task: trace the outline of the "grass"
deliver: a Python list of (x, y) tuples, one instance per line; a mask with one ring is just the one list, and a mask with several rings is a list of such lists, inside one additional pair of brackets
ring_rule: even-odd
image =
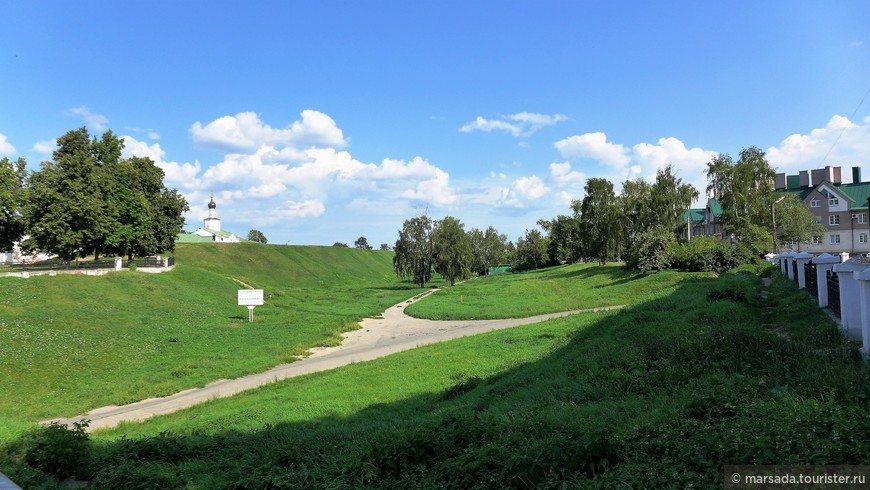
[(441, 320), (487, 319), (526, 317), (546, 313), (643, 302), (674, 290), (685, 276), (675, 271), (666, 271), (656, 274), (641, 275), (616, 264), (601, 266), (595, 264), (569, 265), (518, 274), (502, 275), (473, 279), (451, 288), (446, 288), (428, 299), (410, 306), (407, 310), (408, 314), (417, 317)]
[[(448, 342), (290, 380), (164, 417), (96, 433), (76, 472), (97, 488), (397, 488), (680, 487), (721, 488), (725, 464), (870, 464), (870, 406), (870, 370), (807, 295), (776, 275), (768, 302), (762, 302), (758, 275), (744, 269), (718, 277), (682, 274), (674, 285), (619, 312), (584, 314)], [(39, 433), (22, 438), (0, 451), (0, 469), (25, 485), (44, 483), (43, 474), (22, 462)], [(533, 283), (541, 276), (524, 276)]]
[[(418, 290), (406, 283), (400, 283), (391, 272), (391, 253), (328, 247), (261, 246), (256, 244), (208, 245), (179, 245), (176, 254), (178, 265), (174, 271), (159, 274), (121, 272), (99, 277), (67, 276), (0, 279), (0, 418), (0, 442), (11, 439), (35, 421), (56, 416), (74, 415), (108, 404), (122, 404), (202, 385), (215, 379), (236, 377), (294, 360), (313, 346), (337, 344), (341, 333), (354, 328), (362, 317), (378, 314), (388, 307), (412, 295)], [(243, 283), (264, 290), (266, 304), (255, 309), (256, 322), (247, 323), (247, 309), (236, 305), (236, 293)]]

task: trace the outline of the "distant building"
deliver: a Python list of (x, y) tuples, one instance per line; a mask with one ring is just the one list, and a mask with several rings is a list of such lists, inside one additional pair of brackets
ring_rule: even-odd
[(212, 196), (208, 206), (208, 215), (203, 222), (203, 226), (192, 233), (181, 233), (177, 238), (176, 243), (237, 243), (245, 240), (230, 232), (221, 230), (221, 222), (216, 213), (216, 204)]
[[(725, 236), (725, 231), (722, 222), (722, 208), (720, 202), (715, 198), (709, 198), (705, 207), (701, 208), (688, 209), (683, 214), (683, 221), (685, 225), (681, 234), (685, 238), (689, 238), (697, 236), (714, 236), (721, 239)], [(691, 235), (688, 234), (691, 229)]]
[(870, 182), (862, 182), (860, 167), (852, 167), (852, 183), (843, 183), (841, 167), (828, 167), (801, 172), (797, 175), (776, 174), (776, 190), (797, 195), (813, 215), (816, 222), (824, 225), (825, 231), (823, 235), (813, 237), (809, 243), (796, 242), (779, 244), (781, 250), (803, 251), (811, 253), (820, 253), (824, 252), (835, 254), (842, 252), (863, 253), (870, 251), (870, 220), (868, 220), (868, 197), (870, 197)]
[[(46, 260), (54, 256), (51, 255), (37, 252), (32, 254), (28, 254), (22, 251), (21, 247), (19, 242), (14, 243), (11, 251), (4, 252), (0, 253), (0, 263), (13, 264), (26, 264)], [(24, 236), (21, 241), (26, 240), (29, 236)]]

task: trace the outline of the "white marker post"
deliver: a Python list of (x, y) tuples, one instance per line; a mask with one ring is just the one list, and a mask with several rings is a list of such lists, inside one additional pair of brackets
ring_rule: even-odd
[(238, 305), (247, 307), (249, 311), (249, 322), (254, 322), (254, 310), (255, 306), (264, 305), (263, 290), (258, 290), (250, 289), (248, 290), (238, 290)]

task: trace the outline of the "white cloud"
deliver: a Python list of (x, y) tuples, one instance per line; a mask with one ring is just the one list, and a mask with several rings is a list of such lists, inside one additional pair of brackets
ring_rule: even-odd
[(808, 134), (793, 134), (787, 137), (777, 146), (768, 148), (766, 154), (768, 162), (782, 172), (794, 172), (830, 165), (850, 166), (864, 164), (870, 151), (870, 117), (865, 118), (859, 125), (842, 116), (834, 115), (823, 128), (812, 129)]
[(57, 147), (56, 144), (56, 140), (39, 140), (33, 145), (32, 150), (37, 153), (49, 155), (53, 153)]
[(87, 127), (96, 131), (103, 131), (107, 128), (109, 121), (105, 116), (93, 112), (86, 106), (78, 106), (80, 107), (73, 108), (66, 111), (65, 114), (71, 116), (80, 117), (85, 122)]
[(324, 214), (326, 210), (325, 206), (322, 202), (315, 200), (306, 200), (301, 202), (291, 201), (287, 201), (281, 206), (273, 210), (274, 216), (290, 219), (312, 217), (318, 217)]
[(623, 167), (628, 164), (631, 160), (624, 146), (620, 144), (616, 144), (607, 141), (606, 133), (600, 132), (595, 132), (572, 136), (562, 140), (557, 141), (554, 145), (564, 158), (575, 158), (592, 159), (613, 167)]
[(180, 163), (172, 161), (164, 161), (165, 153), (158, 143), (149, 144), (138, 140), (130, 136), (122, 136), (125, 146), (122, 152), (122, 158), (128, 158), (134, 156), (146, 158), (150, 158), (155, 164), (164, 171), (165, 177), (165, 182), (169, 188), (178, 188), (191, 190), (199, 185), (198, 176), (201, 169), (201, 164), (197, 161), (193, 163)]
[(12, 155), (16, 153), (15, 147), (9, 143), (6, 136), (0, 133), (0, 155)]
[(566, 116), (560, 114), (552, 115), (524, 112), (503, 116), (497, 119), (488, 119), (478, 116), (475, 120), (465, 124), (460, 129), (461, 132), (468, 133), (475, 131), (482, 131), (486, 132), (499, 131), (507, 132), (515, 137), (529, 137), (543, 127), (554, 125), (560, 122), (567, 120)]
[(159, 140), (160, 138), (160, 134), (154, 131), (150, 131), (149, 129), (148, 133), (148, 137), (153, 140)]
[(563, 162), (561, 163), (551, 163), (549, 166), (551, 178), (561, 186), (565, 186), (582, 183), (586, 177), (582, 172), (572, 170), (570, 162)]
[(849, 43), (848, 46), (851, 48), (857, 48), (862, 46), (863, 45), (863, 41), (857, 40)]
[(242, 112), (232, 116), (223, 116), (205, 125), (197, 121), (190, 127), (190, 134), (196, 143), (206, 146), (211, 146), (232, 151), (252, 151), (264, 145), (271, 146), (291, 146), (297, 148), (322, 147), (339, 147), (347, 145), (341, 129), (337, 127), (334, 120), (326, 114), (312, 110), (305, 110), (301, 112), (302, 120), (293, 122), (288, 128), (276, 129), (262, 122), (257, 114), (252, 112)]
[(550, 189), (546, 187), (543, 181), (539, 177), (532, 175), (533, 176), (518, 178), (513, 184), (513, 190), (521, 197), (534, 200), (542, 197), (548, 193)]

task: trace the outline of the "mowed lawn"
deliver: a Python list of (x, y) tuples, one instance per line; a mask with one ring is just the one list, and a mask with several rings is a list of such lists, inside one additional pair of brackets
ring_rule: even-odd
[[(180, 245), (176, 253), (178, 266), (171, 272), (156, 274), (121, 272), (99, 277), (59, 275), (55, 277), (0, 278), (0, 441), (10, 438), (32, 422), (55, 416), (75, 415), (103, 405), (122, 404), (206, 384), (215, 379), (237, 377), (292, 360), (314, 346), (337, 344), (341, 333), (354, 328), (361, 318), (374, 315), (419, 291), (410, 284), (399, 282), (392, 271), (392, 253), (331, 247), (297, 247), (250, 244)], [(266, 305), (256, 308), (255, 323), (247, 323), (247, 309), (237, 306), (237, 291), (243, 283), (264, 290)]]
[[(726, 464), (870, 464), (870, 420), (867, 416), (870, 370), (823, 312), (788, 280), (776, 277), (768, 300), (761, 300), (761, 279), (750, 269), (722, 275), (668, 273), (634, 277), (635, 281), (671, 279), (646, 297), (617, 312), (588, 313), (441, 343), (338, 369), (287, 380), (229, 398), (216, 400), (178, 413), (95, 433), (78, 475), (100, 488), (721, 488)], [(20, 482), (37, 484), (43, 476), (20, 464), (15, 448), (0, 454), (0, 467)], [(631, 281), (611, 283), (615, 297)], [(547, 274), (524, 276), (532, 284)]]

